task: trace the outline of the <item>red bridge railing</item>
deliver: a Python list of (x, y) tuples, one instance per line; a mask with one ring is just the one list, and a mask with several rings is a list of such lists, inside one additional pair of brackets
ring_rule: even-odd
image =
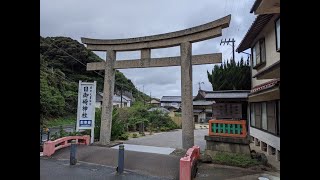
[(76, 143), (79, 144), (89, 145), (90, 143), (90, 137), (89, 135), (86, 135), (82, 136), (69, 136), (57, 139), (53, 141), (48, 141), (44, 143), (43, 148), (43, 155), (46, 156), (50, 156), (55, 153), (56, 150), (66, 147), (70, 146), (72, 140), (76, 140)]
[(180, 159), (180, 180), (191, 180), (195, 176), (196, 170), (197, 162), (200, 157), (200, 147), (198, 146), (194, 146), (191, 148), (189, 148), (185, 156)]

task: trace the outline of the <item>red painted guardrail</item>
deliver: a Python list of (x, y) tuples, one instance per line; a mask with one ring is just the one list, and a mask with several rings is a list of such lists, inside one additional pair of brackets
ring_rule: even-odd
[(192, 169), (193, 170), (194, 170), (198, 159), (200, 158), (200, 147), (198, 146), (194, 146), (191, 148), (189, 148), (185, 156), (180, 159), (180, 180), (191, 180), (193, 175)]
[(51, 155), (55, 153), (55, 151), (62, 148), (67, 147), (71, 145), (71, 140), (76, 140), (76, 143), (79, 144), (89, 145), (90, 143), (90, 137), (89, 135), (85, 135), (83, 136), (69, 136), (60, 138), (53, 141), (50, 141), (50, 140), (44, 143), (43, 148), (43, 155), (46, 156), (50, 157)]

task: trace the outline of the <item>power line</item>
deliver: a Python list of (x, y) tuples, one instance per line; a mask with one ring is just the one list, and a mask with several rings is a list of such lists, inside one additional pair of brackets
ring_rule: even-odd
[[(74, 81), (69, 80), (65, 77), (59, 75), (59, 74), (52, 72), (54, 74), (58, 76), (71, 83)], [(47, 68), (46, 69), (47, 71), (51, 71)], [(41, 70), (41, 69), (39, 70), (43, 72), (45, 72)]]
[[(58, 75), (60, 77), (70, 82), (73, 82), (73, 81), (67, 79), (66, 76), (64, 77), (59, 75), (60, 74), (54, 73), (53, 69), (51, 70), (51, 73), (55, 74), (55, 75)], [(44, 66), (42, 63), (42, 65), (48, 71), (50, 71), (46, 66)], [(43, 59), (47, 60), (48, 61), (49, 60), (43, 57)], [(52, 67), (53, 68), (53, 67)], [(41, 70), (41, 69), (40, 69)]]
[(235, 61), (235, 60), (234, 45), (235, 41), (233, 37), (231, 41), (230, 37), (229, 40), (225, 40), (227, 39), (223, 40), (225, 41), (221, 40), (220, 45), (223, 44), (223, 46), (226, 42), (228, 46), (229, 43), (232, 43), (232, 47), (233, 61)]
[[(87, 67), (86, 64), (83, 63), (79, 60), (71, 55), (61, 48), (52, 43), (50, 43), (48, 44), (47, 42), (43, 42), (48, 45), (53, 46), (59, 49), (65, 53), (70, 57), (77, 61), (81, 64), (85, 66), (86, 67)], [(94, 70), (95, 73), (102, 77), (105, 77), (103, 76), (99, 73), (95, 71)]]

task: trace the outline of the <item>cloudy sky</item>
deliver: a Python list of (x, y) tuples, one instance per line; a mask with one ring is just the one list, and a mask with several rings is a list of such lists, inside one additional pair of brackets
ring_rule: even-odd
[[(229, 28), (223, 29), (222, 36), (217, 38), (192, 44), (192, 51), (193, 55), (198, 54), (217, 53), (219, 52), (223, 53), (223, 61), (232, 57), (232, 47), (229, 45), (220, 45), (221, 39), (230, 38), (234, 38), (236, 48), (238, 46), (250, 26), (256, 17), (249, 12), (254, 0), (176, 0), (92, 0), (40, 0), (40, 35), (44, 37), (61, 36), (70, 37), (79, 41), (81, 37), (104, 39), (112, 39), (127, 38), (160, 34), (184, 29), (210, 22), (225, 16), (231, 14), (231, 22)], [(152, 97), (160, 98), (165, 95), (181, 95), (181, 76), (180, 67), (162, 67), (160, 68), (151, 68), (129, 69), (120, 70), (127, 78), (131, 79), (137, 88), (149, 95), (151, 93)], [(198, 82), (205, 82), (201, 85), (201, 89), (208, 90), (213, 90), (207, 78), (207, 69), (210, 73), (214, 65), (197, 65), (193, 67), (193, 94), (196, 95), (199, 88)], [(151, 57), (159, 57), (180, 56), (180, 51), (178, 46), (171, 48), (167, 48), (152, 50)], [(140, 58), (140, 52), (135, 51), (133, 52), (123, 52), (117, 53), (117, 60), (132, 59)], [(242, 58), (247, 59), (247, 55), (235, 52), (236, 60)], [(105, 60), (106, 58), (106, 53), (100, 52), (94, 52)]]

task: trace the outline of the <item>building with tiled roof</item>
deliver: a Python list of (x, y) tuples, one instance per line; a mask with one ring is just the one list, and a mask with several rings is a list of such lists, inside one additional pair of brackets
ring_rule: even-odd
[(254, 13), (257, 17), (247, 32), (245, 36), (239, 45), (236, 51), (239, 53), (251, 49), (252, 84), (252, 88), (248, 96), (249, 108), (249, 133), (254, 141), (255, 145), (259, 146), (269, 154), (274, 154), (279, 161), (280, 159), (280, 0), (256, 0), (251, 8), (250, 13)]

